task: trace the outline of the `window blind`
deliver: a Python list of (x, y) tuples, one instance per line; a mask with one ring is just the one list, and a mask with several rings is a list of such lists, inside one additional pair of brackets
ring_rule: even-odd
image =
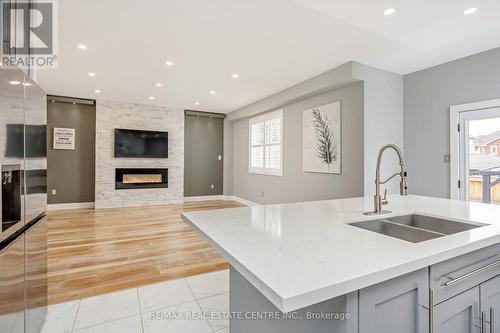
[(249, 158), (249, 172), (253, 173), (257, 173), (277, 175), (282, 175), (282, 126), (283, 116), (282, 109), (265, 115), (250, 119)]

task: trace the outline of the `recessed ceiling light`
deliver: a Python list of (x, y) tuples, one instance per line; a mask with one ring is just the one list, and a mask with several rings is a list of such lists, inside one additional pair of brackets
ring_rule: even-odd
[(158, 87), (162, 87), (162, 83), (156, 83), (155, 86)]
[(232, 78), (239, 78), (239, 74), (238, 73), (234, 73), (233, 75), (232, 73)]
[(198, 106), (199, 105), (201, 104), (198, 102), (193, 103)]
[(156, 98), (152, 96), (151, 97), (150, 95), (149, 100), (154, 100)]
[(173, 66), (173, 62), (171, 61), (167, 61), (164, 63), (168, 66)]
[(82, 50), (86, 50), (87, 49), (87, 45), (83, 44), (78, 44), (77, 47)]
[(9, 84), (14, 85), (18, 85), (22, 82), (18, 81), (9, 81)]
[(57, 101), (53, 100), (50, 102), (54, 103)]
[(91, 77), (95, 77), (97, 75), (95, 73), (91, 72), (90, 72), (87, 74)]
[(97, 89), (95, 89), (94, 92), (98, 94), (101, 93), (101, 90)]
[(76, 102), (71, 103), (74, 105), (76, 105)]
[(469, 8), (468, 8), (464, 10), (463, 10), (462, 14), (465, 15), (469, 15), (475, 13), (477, 10), (477, 8), (473, 7)]
[(31, 86), (32, 84), (28, 82), (26, 82), (22, 84), (24, 85), (22, 86)]
[(394, 8), (388, 8), (384, 10), (383, 13), (385, 16), (389, 16), (394, 14), (396, 11), (396, 9)]
[(212, 90), (213, 91), (210, 91), (211, 96), (212, 95), (215, 95), (216, 93), (216, 92)]

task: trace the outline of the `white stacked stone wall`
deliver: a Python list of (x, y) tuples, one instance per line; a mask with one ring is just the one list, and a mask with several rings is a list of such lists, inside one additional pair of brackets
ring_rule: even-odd
[[(118, 102), (103, 100), (97, 100), (96, 107), (96, 130), (95, 209), (106, 208), (155, 205), (174, 203), (179, 203), (183, 201), (184, 175), (184, 112), (180, 110), (172, 110), (162, 107), (147, 105)], [(164, 159), (138, 158), (114, 158), (114, 128), (162, 131), (168, 131), (168, 158)], [(125, 189), (115, 190), (115, 168), (168, 168), (168, 188), (134, 189)]]

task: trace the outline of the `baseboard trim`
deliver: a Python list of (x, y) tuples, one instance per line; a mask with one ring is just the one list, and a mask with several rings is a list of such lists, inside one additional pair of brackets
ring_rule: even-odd
[(77, 209), (88, 208), (94, 208), (95, 206), (95, 202), (84, 202), (82, 203), (73, 203), (53, 204), (48, 204), (47, 206), (47, 210), (51, 211), (56, 210)]
[(210, 195), (208, 196), (200, 196), (184, 197), (184, 202), (194, 202), (201, 201), (220, 200), (226, 200), (224, 195)]
[(240, 203), (244, 204), (248, 206), (261, 206), (260, 204), (256, 203), (240, 197), (236, 196), (225, 196), (225, 200), (231, 200), (236, 201)]
[[(248, 206), (260, 206), (260, 204), (253, 202), (237, 196), (213, 195), (211, 196), (204, 196), (184, 197), (184, 202), (192, 202), (207, 201), (216, 200), (235, 201)], [(52, 211), (56, 210), (79, 209), (84, 209), (86, 208), (99, 209), (95, 207), (95, 202), (86, 202), (82, 203), (73, 203), (55, 204), (51, 204), (47, 205), (47, 210)], [(111, 208), (135, 207), (145, 206), (143, 205), (136, 205), (138, 206), (130, 205), (132, 206), (115, 207)], [(162, 205), (166, 203), (156, 203), (156, 205)], [(180, 202), (168, 202), (174, 204)], [(104, 208), (110, 208), (112, 207), (101, 207)]]
[(242, 198), (237, 196), (215, 195), (211, 196), (202, 196), (184, 197), (184, 202), (190, 202), (205, 201), (216, 200), (235, 201), (241, 203), (248, 206), (258, 206), (260, 205), (256, 203)]

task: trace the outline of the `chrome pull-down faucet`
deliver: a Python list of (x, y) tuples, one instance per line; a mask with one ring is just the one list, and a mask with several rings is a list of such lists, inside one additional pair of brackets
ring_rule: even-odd
[[(376, 175), (375, 182), (376, 188), (376, 192), (374, 196), (374, 210), (371, 212), (366, 212), (365, 215), (373, 215), (380, 214), (389, 213), (389, 211), (382, 211), (382, 198), (380, 194), (380, 185), (385, 184), (395, 177), (399, 175), (400, 177), (400, 193), (403, 197), (407, 195), (407, 185), (406, 180), (407, 174), (404, 167), (404, 161), (403, 154), (400, 148), (393, 144), (389, 144), (382, 147), (379, 152), (377, 160)], [(380, 171), (382, 156), (384, 151), (389, 148), (393, 149), (399, 157), (400, 171), (395, 173), (388, 178), (384, 181), (381, 181), (380, 176)]]

